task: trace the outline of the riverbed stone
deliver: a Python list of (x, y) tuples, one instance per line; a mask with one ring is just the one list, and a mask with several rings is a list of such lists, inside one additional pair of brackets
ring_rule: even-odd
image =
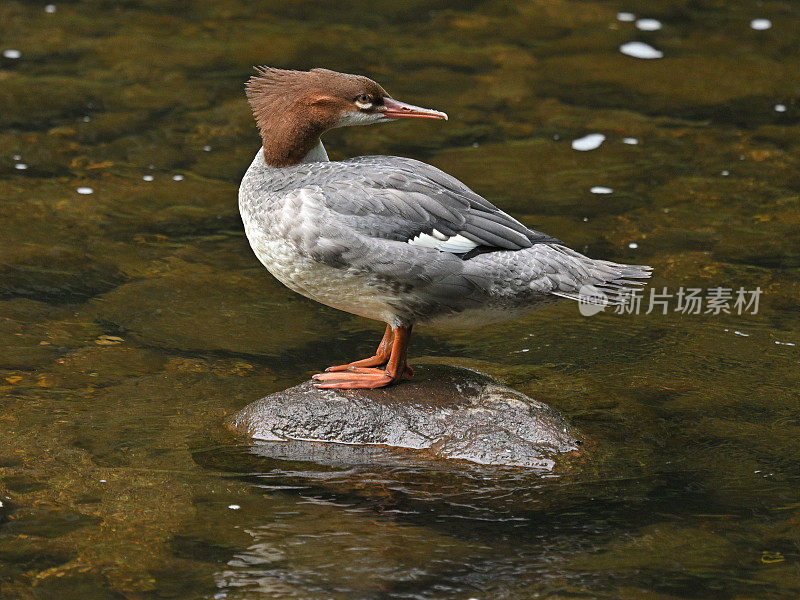
[[(349, 445), (380, 445), (422, 451), (428, 457), (466, 460), (480, 464), (528, 467), (551, 470), (558, 454), (577, 450), (579, 443), (575, 433), (559, 413), (550, 407), (473, 370), (445, 365), (428, 364), (415, 367), (415, 377), (395, 386), (373, 390), (317, 390), (311, 381), (272, 394), (248, 405), (229, 420), (230, 427), (255, 439), (276, 442), (296, 441), (311, 442), (330, 442)], [(281, 454), (286, 455), (287, 446), (281, 444)], [(308, 453), (300, 446), (300, 459)]]

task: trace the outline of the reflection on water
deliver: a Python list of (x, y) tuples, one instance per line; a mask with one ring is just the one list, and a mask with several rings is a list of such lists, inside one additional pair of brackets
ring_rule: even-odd
[[(798, 417), (800, 121), (798, 115), (800, 10), (795, 3), (553, 2), (380, 2), (368, 11), (357, 2), (182, 3), (144, 0), (118, 4), (93, 1), (52, 5), (4, 3), (0, 66), (0, 211), (4, 242), (0, 248), (0, 598), (655, 598), (792, 599), (800, 596), (800, 423)], [(582, 314), (566, 302), (486, 330), (419, 333), (411, 353), (473, 367), (561, 410), (587, 441), (581, 455), (562, 460), (551, 474), (433, 462), (379, 448), (242, 446), (220, 427), (224, 417), (259, 396), (293, 385), (321, 366), (372, 352), (382, 327), (312, 303), (285, 290), (264, 272), (247, 245), (237, 213), (236, 186), (259, 141), (241, 89), (253, 63), (298, 68), (320, 66), (372, 75), (396, 96), (449, 112), (448, 124), (412, 123), (331, 132), (325, 139), (332, 158), (375, 153), (414, 155), (452, 173), (520, 219), (595, 257), (655, 265), (653, 288), (763, 289), (758, 314)], [(660, 60), (637, 60), (619, 51), (632, 43), (664, 54)]]

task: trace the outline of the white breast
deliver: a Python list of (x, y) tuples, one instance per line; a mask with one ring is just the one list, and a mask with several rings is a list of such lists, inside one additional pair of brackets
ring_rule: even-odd
[(345, 269), (338, 269), (318, 262), (302, 254), (287, 240), (268, 240), (258, 235), (252, 237), (247, 233), (254, 252), (260, 261), (274, 277), (289, 288), (298, 293), (328, 306), (367, 318), (393, 323), (396, 319), (396, 312), (388, 302), (392, 298), (382, 294), (361, 275), (354, 274)]
[[(299, 250), (286, 234), (305, 220), (314, 221), (319, 215), (305, 213), (314, 204), (302, 201), (309, 191), (303, 189), (289, 192), (282, 198), (272, 198), (271, 227), (264, 227), (256, 217), (256, 212), (267, 209), (258, 203), (258, 178), (264, 176), (264, 163), (262, 154), (259, 150), (243, 181), (240, 191), (240, 209), (245, 231), (252, 249), (259, 260), (275, 278), (292, 290), (325, 305), (368, 318), (396, 324), (396, 312), (390, 304), (392, 297), (381, 292), (379, 287), (371, 284), (362, 273), (356, 273), (317, 262)], [(308, 154), (305, 162), (320, 162), (328, 160), (325, 150), (321, 143)], [(248, 194), (256, 199), (248, 198)]]

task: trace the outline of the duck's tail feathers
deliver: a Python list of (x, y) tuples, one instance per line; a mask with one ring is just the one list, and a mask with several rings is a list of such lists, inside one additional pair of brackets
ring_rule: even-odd
[(589, 258), (565, 246), (558, 245), (554, 247), (564, 254), (577, 269), (578, 273), (574, 272), (570, 282), (563, 281), (549, 293), (556, 296), (573, 300), (583, 303), (611, 306), (625, 305), (630, 302), (632, 296), (640, 291), (652, 274), (652, 267), (645, 265), (631, 265)]

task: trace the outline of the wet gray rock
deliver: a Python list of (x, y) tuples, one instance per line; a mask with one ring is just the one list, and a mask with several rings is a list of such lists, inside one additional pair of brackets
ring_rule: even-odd
[(505, 465), (552, 469), (556, 454), (576, 450), (578, 444), (571, 429), (558, 412), (546, 405), (503, 385), (476, 371), (444, 365), (419, 365), (416, 369), (414, 378), (392, 387), (375, 390), (317, 390), (309, 381), (258, 400), (235, 414), (228, 423), (233, 429), (256, 439), (276, 442), (297, 441), (366, 445), (381, 445), (422, 451), (430, 457), (460, 459), (488, 465)]

